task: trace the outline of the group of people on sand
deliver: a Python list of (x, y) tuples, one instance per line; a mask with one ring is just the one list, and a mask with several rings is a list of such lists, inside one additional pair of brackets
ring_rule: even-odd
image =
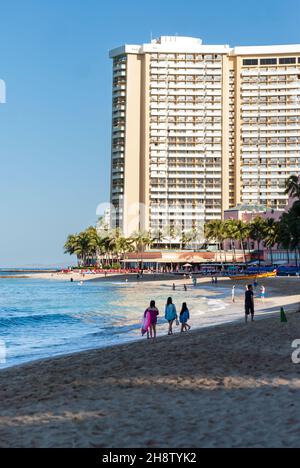
[[(183, 303), (180, 314), (178, 315), (177, 310), (172, 298), (169, 296), (165, 308), (165, 319), (168, 323), (168, 335), (172, 337), (174, 324), (177, 326), (181, 325), (181, 333), (188, 332), (191, 328), (188, 322), (190, 319), (190, 313), (186, 302)], [(157, 332), (157, 326), (159, 311), (154, 300), (152, 300), (149, 306), (144, 313), (142, 328), (142, 335), (147, 334), (148, 339), (156, 340)], [(247, 324), (250, 316), (251, 316), (251, 321), (254, 322), (255, 312), (255, 307), (254, 292), (259, 286), (257, 282), (255, 282), (254, 286), (251, 284), (246, 286), (245, 299), (245, 320)], [(260, 286), (260, 296), (263, 301), (265, 298), (266, 290), (265, 286)], [(232, 288), (232, 302), (235, 302), (236, 296), (236, 288), (235, 284)], [(187, 291), (187, 286), (184, 284), (184, 290)], [(174, 292), (176, 287), (174, 282), (173, 287)]]
[[(180, 314), (178, 315), (177, 310), (172, 298), (169, 296), (165, 309), (165, 319), (168, 323), (168, 335), (171, 336), (173, 335), (173, 328), (175, 323), (178, 327), (181, 323), (181, 333), (189, 331), (192, 327), (187, 323), (190, 319), (190, 313), (188, 308), (187, 303), (183, 302)], [(142, 333), (144, 336), (147, 332), (147, 338), (149, 339), (156, 340), (157, 332), (157, 324), (159, 313), (159, 311), (154, 300), (152, 300), (149, 306), (144, 313), (143, 323), (142, 328)]]

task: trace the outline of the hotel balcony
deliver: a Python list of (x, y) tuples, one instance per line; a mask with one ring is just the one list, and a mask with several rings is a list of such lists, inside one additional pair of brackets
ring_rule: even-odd
[(126, 65), (125, 68), (117, 69), (113, 72), (113, 77), (116, 78), (125, 78), (127, 76)]
[(262, 76), (281, 76), (298, 75), (300, 71), (300, 67), (295, 67), (293, 68), (291, 67), (287, 69), (288, 70), (282, 68), (280, 69), (265, 69), (259, 68), (261, 69), (247, 70), (242, 70), (242, 74), (241, 72), (242, 77), (257, 77), (257, 79)]

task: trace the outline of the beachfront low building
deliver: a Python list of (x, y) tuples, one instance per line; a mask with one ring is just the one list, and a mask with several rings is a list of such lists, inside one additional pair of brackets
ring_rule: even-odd
[[(274, 221), (279, 221), (282, 215), (290, 209), (293, 203), (293, 199), (290, 199), (286, 208), (277, 210), (261, 205), (240, 205), (224, 212), (224, 220), (240, 220), (248, 224), (252, 222), (255, 218), (259, 217), (263, 219), (274, 219)], [(278, 246), (274, 246), (272, 253), (263, 244), (261, 247), (261, 252), (257, 252), (257, 257), (269, 264), (273, 263), (278, 265), (290, 263), (291, 258), (291, 254), (284, 250), (279, 249)], [(250, 245), (245, 246), (251, 251), (255, 252), (257, 248), (256, 241), (249, 239)], [(226, 241), (224, 244), (224, 249), (231, 249), (230, 242)], [(238, 249), (242, 248), (241, 242), (235, 240), (235, 245)]]
[(199, 251), (195, 252), (191, 251), (174, 250), (156, 251), (149, 251), (141, 253), (128, 253), (122, 263), (127, 268), (134, 268), (143, 266), (146, 269), (151, 269), (155, 271), (175, 272), (196, 272), (208, 273), (222, 270), (225, 266), (229, 267), (233, 264), (243, 266), (245, 261), (250, 262), (253, 256), (247, 252), (245, 256), (243, 251), (237, 249), (235, 253), (232, 251), (220, 251), (216, 249)]

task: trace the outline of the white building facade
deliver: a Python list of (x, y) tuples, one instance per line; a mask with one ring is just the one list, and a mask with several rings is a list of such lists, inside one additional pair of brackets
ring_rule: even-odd
[(142, 46), (124, 46), (110, 52), (113, 63), (113, 106), (111, 202), (115, 209), (113, 220), (117, 227), (121, 227), (125, 235), (131, 235), (134, 231), (145, 230), (162, 233), (166, 230), (173, 232), (174, 239), (184, 233), (199, 231), (206, 221), (222, 218), (224, 211), (240, 203), (264, 204), (269, 207), (280, 208), (286, 205), (285, 180), (292, 174), (299, 173), (300, 163), (300, 46), (256, 47), (231, 48), (227, 45), (203, 45), (201, 39), (177, 37), (160, 38)]

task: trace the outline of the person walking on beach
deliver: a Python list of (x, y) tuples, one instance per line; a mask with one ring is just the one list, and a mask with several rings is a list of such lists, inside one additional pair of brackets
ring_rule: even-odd
[(176, 290), (176, 286), (174, 282), (173, 284), (173, 287), (172, 288), (174, 292)]
[(182, 334), (184, 331), (188, 331), (192, 328), (191, 327), (188, 323), (189, 318), (190, 320), (190, 315), (189, 310), (187, 306), (187, 303), (183, 303), (182, 308), (180, 315), (181, 331)]
[[(150, 307), (146, 310), (144, 314), (145, 319), (148, 313), (150, 316), (150, 324), (149, 331), (147, 332), (147, 336), (148, 340), (150, 338), (155, 341), (156, 339), (157, 333), (156, 329), (157, 325), (157, 318), (159, 314), (159, 310), (157, 309), (156, 304), (154, 300), (153, 299), (150, 303)], [(149, 337), (149, 333), (150, 331), (150, 335)]]
[(249, 285), (245, 294), (245, 317), (246, 323), (248, 323), (248, 319), (251, 313), (251, 321), (254, 322), (254, 316), (255, 312), (254, 303), (254, 297), (253, 286), (251, 285)]
[(265, 286), (262, 286), (261, 289), (261, 298), (264, 302), (265, 299), (265, 296), (266, 290)]
[(169, 297), (167, 301), (165, 312), (165, 318), (168, 322), (169, 323), (169, 327), (168, 336), (173, 335), (173, 325), (175, 320), (178, 320), (178, 317), (175, 305), (174, 306), (173, 301), (171, 297)]
[(235, 290), (236, 288), (235, 284), (232, 288), (232, 302), (235, 303)]
[(187, 287), (185, 283), (184, 287), (184, 291), (187, 292)]

